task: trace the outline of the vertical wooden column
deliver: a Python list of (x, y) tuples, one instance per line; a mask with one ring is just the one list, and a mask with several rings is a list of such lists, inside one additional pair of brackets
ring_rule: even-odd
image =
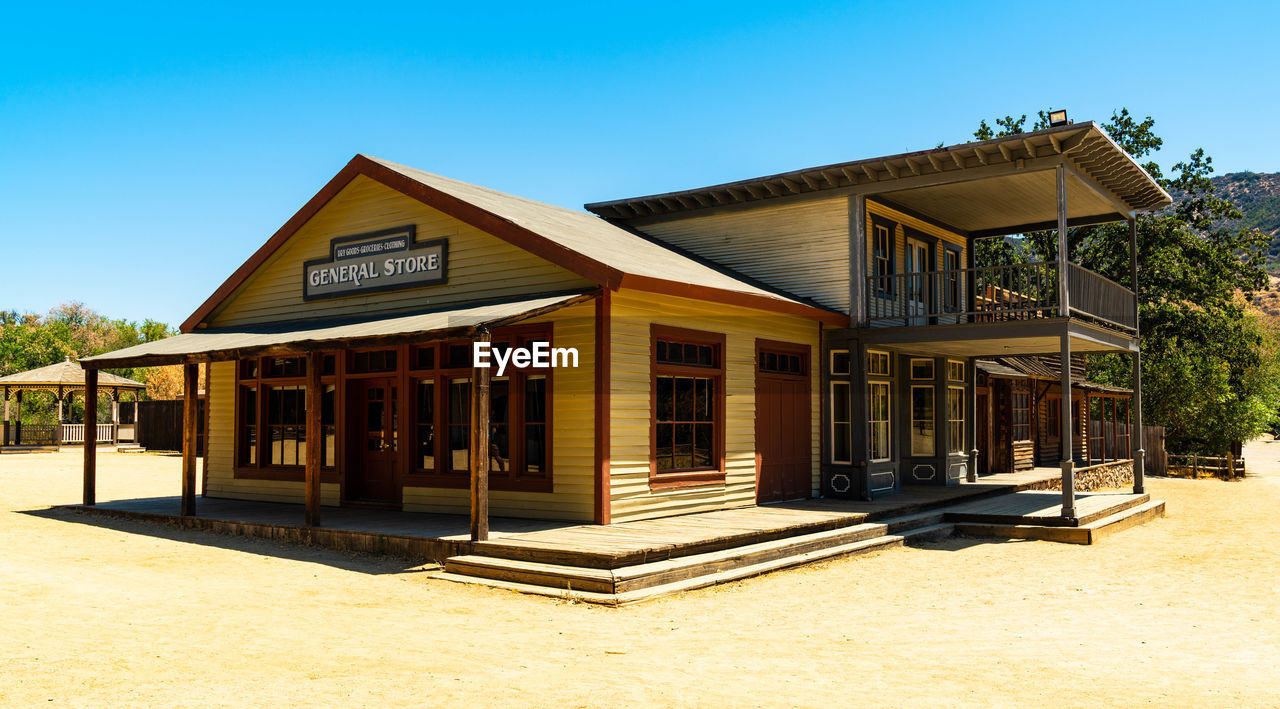
[[(1057, 261), (1058, 279), (1059, 317), (1070, 317), (1070, 301), (1068, 289), (1068, 270), (1069, 259), (1067, 217), (1066, 177), (1065, 164), (1059, 164), (1056, 169), (1057, 200), (1058, 240), (1058, 257)], [(1068, 363), (1064, 362), (1062, 366), (1066, 367)]]
[(595, 507), (594, 521), (598, 524), (609, 524), (611, 520), (611, 485), (610, 446), (611, 391), (611, 292), (605, 287), (595, 299), (595, 398), (595, 495), (594, 499)]
[(96, 504), (96, 429), (98, 378), (98, 369), (86, 369), (85, 374), (85, 416), (83, 482), (83, 504), (89, 506)]
[(322, 389), (321, 384), (322, 352), (312, 351), (307, 354), (305, 427), (306, 442), (305, 455), (305, 503), (304, 524), (308, 527), (320, 526), (320, 513), (321, 495), (320, 476), (322, 464)]
[(183, 364), (184, 372), (183, 440), (182, 459), (182, 489), (181, 512), (182, 516), (192, 516), (196, 515), (195, 498), (196, 440), (197, 426), (197, 407), (199, 380), (197, 363)]
[(1134, 484), (1133, 488), (1134, 494), (1143, 494), (1145, 490), (1145, 458), (1142, 410), (1140, 335), (1140, 309), (1138, 267), (1138, 252), (1136, 219), (1131, 215), (1129, 219), (1131, 285), (1134, 292), (1134, 305), (1135, 339), (1138, 343), (1139, 350), (1132, 353), (1132, 400), (1130, 408), (1130, 443), (1132, 451)]
[[(201, 496), (207, 496), (207, 491), (211, 440), (210, 436), (211, 426), (211, 412), (212, 398), (211, 373), (213, 362), (206, 362), (204, 368), (204, 383), (203, 387), (205, 392), (204, 402), (202, 435), (203, 441), (203, 452), (201, 464)], [(135, 406), (135, 422), (136, 420), (136, 404)]]
[[(20, 445), (22, 438), (22, 421), (21, 421), (23, 406), (23, 390), (19, 389), (16, 395), (17, 407), (17, 415), (14, 428), (14, 445)], [(96, 374), (95, 376), (95, 384), (96, 382)]]
[(976, 322), (977, 316), (977, 292), (975, 274), (973, 270), (977, 261), (975, 252), (977, 240), (972, 237), (968, 237), (966, 242), (964, 266), (967, 270), (964, 280), (964, 284), (966, 291), (966, 301), (962, 310), (970, 313), (966, 319), (970, 322)]
[(979, 451), (977, 447), (977, 410), (976, 383), (977, 379), (976, 358), (969, 358), (966, 363), (966, 375), (965, 428), (966, 450), (968, 451), (967, 482), (977, 482), (978, 478), (977, 464)]
[(3, 387), (3, 414), (4, 416), (2, 426), (2, 430), (0, 430), (0, 447), (8, 445), (9, 441), (10, 421), (10, 393), (8, 387)]
[[(490, 400), (489, 391), (492, 368), (473, 366), (470, 437), (470, 532), (472, 541), (486, 541), (489, 535), (489, 476), (490, 454), (489, 432), (490, 424)], [(487, 328), (482, 328), (478, 334), (477, 341), (491, 343), (491, 334)]]
[(1072, 518), (1076, 516), (1074, 502), (1074, 464), (1073, 457), (1074, 443), (1073, 436), (1074, 428), (1072, 420), (1072, 399), (1070, 355), (1070, 334), (1065, 332), (1060, 336), (1061, 402), (1061, 478), (1063, 502), (1062, 507), (1062, 517)]
[(868, 243), (866, 236), (866, 210), (865, 195), (855, 195), (850, 200), (850, 308), (851, 328), (865, 327), (868, 321), (866, 297), (868, 289), (867, 277)]

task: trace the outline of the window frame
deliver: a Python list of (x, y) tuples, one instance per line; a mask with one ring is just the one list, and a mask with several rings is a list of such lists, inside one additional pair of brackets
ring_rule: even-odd
[[(947, 444), (946, 449), (948, 455), (961, 455), (966, 453), (965, 431), (966, 427), (965, 410), (966, 389), (962, 386), (949, 385), (947, 389), (946, 413), (947, 435)], [(958, 411), (954, 409), (958, 400)], [(954, 395), (957, 400), (952, 400)], [(954, 430), (958, 427), (958, 432)]]
[[(932, 458), (938, 456), (938, 406), (937, 387), (933, 384), (913, 384), (908, 387), (908, 394), (909, 446), (910, 457), (917, 458)], [(925, 453), (916, 453), (917, 436), (916, 431), (916, 424), (927, 420), (916, 418), (915, 395), (917, 391), (927, 392), (931, 400), (931, 410), (932, 418), (927, 421), (931, 425), (932, 439), (931, 451)]]
[[(267, 419), (271, 388), (301, 386), (305, 398), (306, 379), (306, 355), (291, 357), (275, 355), (247, 358), (235, 361), (233, 475), (237, 479), (254, 479), (284, 481), (302, 481), (305, 476), (305, 464), (284, 465), (264, 462), (269, 443), (267, 434), (270, 425)], [(341, 353), (325, 352), (321, 354), (322, 372), (320, 384), (322, 396), (326, 387), (334, 386), (334, 419), (332, 424), (322, 424), (322, 436), (324, 426), (332, 426), (334, 430), (334, 465), (321, 465), (321, 481), (328, 483), (339, 482), (343, 446), (338, 432), (342, 405), (341, 387), (335, 361), (335, 371), (331, 374), (323, 374), (325, 359), (332, 356), (340, 357)], [(254, 446), (255, 458), (253, 463), (245, 462), (246, 428), (244, 421), (244, 391), (251, 388), (255, 390), (256, 442)], [(301, 359), (297, 376), (272, 376), (268, 371), (267, 359)], [(305, 427), (305, 404), (301, 427)]]
[[(895, 447), (893, 417), (893, 384), (891, 380), (868, 380), (867, 423), (867, 430), (868, 440), (867, 447), (869, 462), (874, 463), (889, 462), (893, 460)], [(885, 441), (887, 450), (884, 457), (875, 457), (874, 453), (875, 437), (874, 432), (876, 424), (883, 424), (886, 429)], [(873, 397), (877, 388), (883, 388), (883, 393), (885, 404), (884, 419), (874, 419)]]
[[(1010, 442), (1022, 442), (1031, 441), (1031, 415), (1032, 411), (1031, 402), (1031, 390), (1024, 384), (1014, 383), (1010, 388), (1009, 411)], [(1019, 406), (1019, 401), (1025, 401), (1025, 405)], [(1020, 422), (1019, 412), (1022, 412), (1022, 421)], [(1024, 433), (1019, 433), (1020, 429), (1025, 429)]]
[[(453, 469), (448, 443), (450, 426), (469, 426), (469, 422), (452, 422), (449, 415), (449, 389), (452, 382), (463, 380), (468, 382), (468, 412), (475, 370), (473, 366), (446, 366), (448, 347), (462, 345), (472, 347), (472, 340), (447, 340), (412, 346), (406, 363), (409, 397), (409, 417), (406, 431), (413, 437), (407, 443), (410, 453), (402, 481), (404, 487), (465, 488), (470, 484), (469, 469)], [(519, 368), (509, 365), (501, 379), (508, 381), (508, 412), (506, 425), (508, 444), (507, 471), (500, 473), (491, 456), (489, 482), (492, 490), (527, 492), (552, 492), (554, 468), (554, 377), (551, 368)], [(544, 427), (543, 471), (535, 476), (527, 473), (527, 421), (525, 393), (528, 379), (545, 379), (544, 421), (535, 423)], [(418, 441), (418, 390), (421, 381), (433, 381), (433, 449), (435, 468), (430, 470), (419, 468)], [(495, 343), (507, 342), (511, 347), (526, 346), (535, 341), (544, 341), (554, 348), (554, 323), (536, 323), (495, 328), (490, 339)], [(418, 352), (433, 348), (432, 367), (418, 367)], [(494, 362), (491, 381), (498, 379)]]
[[(873, 216), (870, 220), (871, 228), (871, 264), (870, 273), (874, 280), (873, 295), (879, 298), (892, 298), (897, 294), (896, 269), (897, 223), (882, 220)], [(881, 233), (885, 234), (886, 248), (883, 253), (880, 248)]]
[[(725, 483), (725, 429), (727, 424), (725, 399), (726, 339), (725, 334), (656, 324), (650, 325), (650, 400), (649, 423), (649, 486), (651, 490), (720, 485)], [(657, 394), (659, 377), (682, 377), (711, 378), (713, 387), (712, 420), (713, 427), (711, 459), (713, 464), (709, 466), (659, 472), (657, 460)], [(715, 366), (708, 366), (660, 363), (657, 356), (659, 340), (684, 344), (709, 345), (712, 349)]]

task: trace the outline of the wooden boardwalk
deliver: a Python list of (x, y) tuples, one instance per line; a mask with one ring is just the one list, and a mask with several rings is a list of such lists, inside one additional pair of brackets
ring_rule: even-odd
[(312, 544), (345, 550), (387, 553), (417, 560), (442, 562), (451, 555), (475, 553), (605, 568), (704, 552), (862, 524), (1022, 490), (1041, 488), (1059, 478), (1057, 468), (1040, 468), (1017, 473), (982, 477), (978, 482), (951, 486), (905, 486), (901, 493), (870, 502), (828, 499), (804, 500), (605, 525), (503, 518), (492, 518), (490, 541), (472, 544), (468, 537), (469, 522), (466, 516), (349, 508), (323, 508), (321, 528), (304, 528), (301, 504), (198, 498), (196, 517), (181, 517), (178, 496), (107, 501), (91, 507), (77, 505), (70, 508), (87, 512), (137, 518), (211, 531)]

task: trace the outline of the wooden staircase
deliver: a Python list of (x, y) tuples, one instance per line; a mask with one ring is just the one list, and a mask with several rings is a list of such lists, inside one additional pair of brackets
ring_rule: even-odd
[(767, 572), (833, 558), (852, 556), (949, 536), (954, 526), (943, 521), (944, 514), (938, 511), (826, 530), (721, 549), (675, 555), (662, 559), (609, 568), (590, 555), (565, 550), (550, 552), (493, 544), (476, 544), (476, 553), (448, 558), (439, 577), (458, 581), (473, 582), (520, 591), (614, 605), (620, 605), (763, 574)]
[(439, 578), (595, 603), (621, 605), (745, 578), (823, 560), (854, 556), (959, 534), (978, 537), (1033, 539), (1092, 545), (1103, 536), (1164, 515), (1164, 501), (1152, 501), (1148, 495), (1116, 494), (1081, 495), (1077, 500), (1077, 518), (1069, 521), (1057, 515), (1060, 493), (1025, 490), (876, 520), (855, 517), (816, 524), (781, 526), (774, 529), (667, 546), (612, 553), (564, 544), (541, 544), (517, 537), (473, 544), (471, 553), (447, 558)]

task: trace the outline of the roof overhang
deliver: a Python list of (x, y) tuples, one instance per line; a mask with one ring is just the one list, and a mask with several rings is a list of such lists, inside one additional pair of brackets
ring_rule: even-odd
[(527, 299), (455, 306), (449, 308), (378, 318), (347, 318), (275, 323), (206, 329), (82, 359), (80, 364), (86, 369), (163, 365), (232, 360), (264, 355), (295, 355), (338, 348), (383, 346), (476, 336), (481, 330), (515, 323), (595, 298), (595, 292), (577, 292)]
[(703, 188), (589, 204), (585, 208), (606, 218), (641, 223), (773, 201), (791, 201), (859, 194), (874, 197), (944, 225), (966, 235), (981, 238), (1057, 227), (1056, 169), (1061, 165), (1066, 173), (1067, 216), (1071, 226), (1123, 220), (1138, 212), (1159, 209), (1173, 203), (1168, 193), (1096, 123), (1084, 122), (989, 140), (811, 168)]

